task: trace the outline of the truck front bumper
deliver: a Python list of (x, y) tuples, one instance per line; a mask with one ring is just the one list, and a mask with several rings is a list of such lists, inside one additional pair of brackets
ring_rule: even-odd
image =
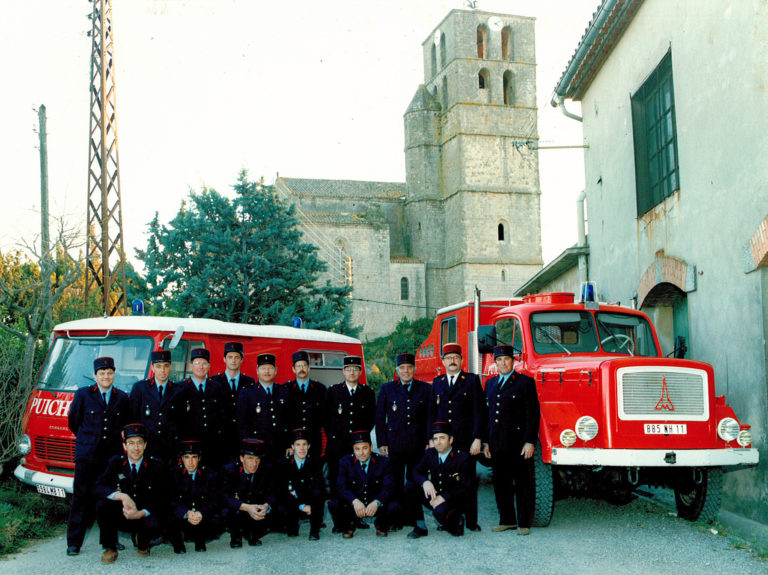
[(749, 467), (757, 465), (759, 458), (758, 450), (754, 448), (704, 449), (677, 450), (661, 449), (603, 449), (581, 448), (552, 448), (552, 465), (575, 465), (631, 467)]
[(42, 485), (46, 486), (62, 488), (67, 494), (73, 494), (73, 478), (67, 476), (51, 474), (43, 472), (31, 470), (26, 468), (19, 464), (14, 471), (15, 477), (24, 483), (33, 486)]

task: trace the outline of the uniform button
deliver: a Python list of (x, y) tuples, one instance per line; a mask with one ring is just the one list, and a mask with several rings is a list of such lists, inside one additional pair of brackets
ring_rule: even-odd
[(105, 432), (108, 428), (107, 427), (107, 426), (104, 426), (103, 430), (104, 429)]
[(497, 423), (500, 421), (497, 419), (495, 419), (495, 422)]

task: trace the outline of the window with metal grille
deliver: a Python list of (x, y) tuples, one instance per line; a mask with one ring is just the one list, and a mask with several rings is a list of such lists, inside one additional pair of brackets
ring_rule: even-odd
[(409, 285), (408, 278), (402, 276), (401, 281), (401, 286), (400, 284), (401, 290), (401, 300), (408, 300), (409, 296)]
[(631, 98), (635, 158), (637, 213), (640, 217), (679, 189), (679, 174), (673, 82), (671, 53), (669, 51), (643, 85)]

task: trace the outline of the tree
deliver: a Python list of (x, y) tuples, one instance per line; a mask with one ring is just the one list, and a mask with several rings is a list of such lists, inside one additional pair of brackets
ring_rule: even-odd
[(355, 334), (357, 330), (351, 326), (350, 286), (333, 286), (317, 279), (328, 267), (317, 255), (317, 247), (303, 241), (292, 206), (281, 201), (272, 187), (249, 180), (246, 172), (242, 170), (234, 187), (237, 196), (231, 200), (206, 187), (199, 193), (191, 192), (175, 217), (166, 225), (161, 225), (157, 213), (149, 226), (149, 238), (146, 251), (137, 250), (137, 256), (146, 266), (146, 295), (153, 313), (215, 318), (240, 323), (290, 325), (293, 317), (301, 317), (306, 327)]

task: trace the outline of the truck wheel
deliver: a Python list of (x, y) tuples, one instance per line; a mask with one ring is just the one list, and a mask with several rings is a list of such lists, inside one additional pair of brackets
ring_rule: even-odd
[(537, 453), (534, 454), (534, 489), (535, 497), (533, 519), (532, 523), (533, 527), (547, 527), (550, 523), (554, 507), (554, 491), (553, 472), (551, 464), (544, 463), (541, 459), (540, 449), (537, 449)]
[(722, 469), (717, 468), (700, 469), (702, 476), (702, 480), (698, 485), (692, 481), (675, 488), (675, 499), (679, 517), (692, 521), (699, 521), (707, 523), (712, 523), (718, 515), (721, 503), (721, 497), (723, 478)]

